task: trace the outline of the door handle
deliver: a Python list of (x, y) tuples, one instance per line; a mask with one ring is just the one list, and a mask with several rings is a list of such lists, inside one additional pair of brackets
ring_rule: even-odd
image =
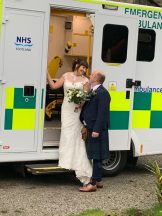
[(0, 81), (1, 84), (6, 84), (6, 80), (2, 79)]
[(133, 79), (126, 79), (126, 88), (133, 88), (131, 87), (135, 86), (138, 87), (136, 86), (141, 86), (141, 81), (139, 80), (135, 80), (133, 83)]
[(130, 91), (126, 91), (126, 99), (130, 99)]

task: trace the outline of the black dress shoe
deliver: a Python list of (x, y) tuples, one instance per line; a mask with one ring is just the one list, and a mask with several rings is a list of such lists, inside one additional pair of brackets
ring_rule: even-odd
[(103, 188), (103, 184), (101, 180), (100, 182), (96, 182), (97, 189), (98, 188)]

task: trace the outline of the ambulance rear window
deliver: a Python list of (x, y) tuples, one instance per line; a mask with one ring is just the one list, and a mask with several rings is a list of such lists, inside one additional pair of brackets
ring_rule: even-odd
[(103, 29), (103, 33), (102, 48), (102, 52), (101, 57), (104, 62), (111, 63), (119, 63), (121, 64), (125, 62), (127, 58), (127, 54), (128, 36), (128, 29), (126, 26), (120, 25), (106, 24)]
[(137, 56), (137, 61), (142, 61), (149, 62), (153, 61), (155, 52), (155, 48), (156, 34), (154, 30), (150, 29), (139, 29), (138, 39)]

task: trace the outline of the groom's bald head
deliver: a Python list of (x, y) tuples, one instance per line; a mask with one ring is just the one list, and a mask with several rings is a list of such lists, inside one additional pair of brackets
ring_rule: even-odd
[(101, 84), (103, 84), (103, 83), (105, 80), (105, 75), (103, 71), (99, 70), (95, 70), (91, 75), (91, 80), (92, 84), (94, 82)]

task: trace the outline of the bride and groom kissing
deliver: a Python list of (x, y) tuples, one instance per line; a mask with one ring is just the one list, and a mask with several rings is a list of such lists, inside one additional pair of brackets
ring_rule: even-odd
[[(59, 166), (63, 168), (75, 171), (77, 177), (84, 185), (78, 189), (82, 192), (92, 192), (97, 190), (97, 188), (103, 188), (102, 177), (102, 161), (109, 158), (109, 139), (108, 134), (109, 122), (109, 118), (110, 96), (107, 90), (102, 85), (105, 79), (105, 75), (102, 71), (98, 70), (95, 71), (91, 74), (89, 80), (85, 75), (88, 65), (84, 60), (78, 60), (73, 63), (73, 72), (67, 72), (59, 79), (54, 83), (49, 74), (47, 76), (50, 87), (54, 89), (64, 86), (64, 98), (62, 106), (61, 115), (61, 133), (59, 149)], [(95, 92), (89, 100), (85, 102), (78, 112), (74, 112), (75, 104), (69, 102), (67, 94), (67, 90), (74, 88), (82, 89), (87, 91), (90, 85), (91, 90)], [(83, 138), (86, 134), (86, 140), (83, 140)]]

